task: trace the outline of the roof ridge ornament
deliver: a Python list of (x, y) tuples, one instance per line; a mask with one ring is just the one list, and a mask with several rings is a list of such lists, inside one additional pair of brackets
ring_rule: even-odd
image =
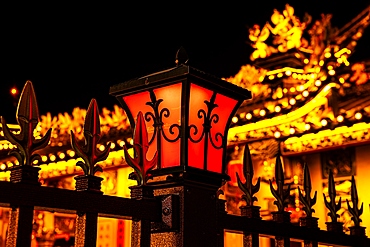
[(185, 49), (181, 46), (178, 50), (176, 54), (176, 61), (175, 59), (176, 66), (178, 66), (182, 64), (187, 64), (189, 59)]

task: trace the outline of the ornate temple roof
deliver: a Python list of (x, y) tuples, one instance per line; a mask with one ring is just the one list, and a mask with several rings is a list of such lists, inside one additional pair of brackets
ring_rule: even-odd
[[(249, 37), (255, 49), (250, 58), (253, 64), (244, 65), (236, 75), (225, 80), (252, 91), (252, 99), (244, 102), (235, 115), (228, 137), (228, 145), (232, 147), (244, 143), (258, 143), (250, 149), (265, 147), (266, 142), (277, 141), (281, 143), (282, 155), (295, 155), (351, 145), (370, 143), (370, 60), (365, 61), (351, 61), (351, 56), (355, 51), (357, 43), (370, 23), (370, 6), (340, 29), (332, 27), (330, 23), (331, 15), (323, 14), (321, 20), (314, 20), (307, 14), (302, 20), (295, 16), (293, 7), (287, 5), (283, 12), (274, 11), (269, 22), (262, 27), (256, 25), (249, 29)], [(79, 141), (83, 141), (83, 127), (86, 110), (75, 108), (71, 114), (61, 113), (56, 116), (43, 115), (34, 135), (42, 136), (52, 127), (50, 145), (40, 151), (41, 158), (41, 179), (48, 179), (82, 172), (76, 165), (76, 159), (70, 143), (70, 133), (72, 129)], [(103, 109), (100, 115), (102, 142), (111, 141), (111, 154), (102, 166), (106, 168), (125, 165), (122, 146), (132, 143), (132, 134), (126, 114), (121, 107), (115, 105), (113, 110)], [(8, 155), (9, 151), (18, 148), (4, 139), (2, 130), (0, 136), (0, 171), (0, 178), (6, 179), (6, 170), (18, 163), (14, 157)], [(8, 125), (15, 134), (19, 131), (19, 125)]]
[(233, 120), (233, 125), (229, 132), (229, 145), (272, 139), (281, 142), (283, 155), (293, 155), (346, 145), (355, 145), (370, 142), (369, 130), (370, 126), (370, 58), (366, 61), (351, 61), (351, 56), (355, 51), (357, 43), (370, 23), (370, 6), (364, 10), (346, 25), (340, 29), (330, 26), (331, 15), (322, 15), (322, 19), (314, 21), (308, 16), (302, 21), (294, 15), (294, 8), (288, 5), (282, 13), (276, 10), (271, 17), (271, 22), (266, 23), (262, 28), (255, 26), (250, 29), (250, 38), (254, 43), (255, 49), (251, 56), (254, 65), (244, 65), (236, 76), (225, 79), (233, 83), (248, 88), (252, 91), (253, 97), (241, 106)]

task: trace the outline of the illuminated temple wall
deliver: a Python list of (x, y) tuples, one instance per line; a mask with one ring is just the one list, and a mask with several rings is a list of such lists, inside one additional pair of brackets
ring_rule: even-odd
[[(323, 194), (327, 195), (328, 191), (327, 185), (328, 181), (327, 174), (327, 169), (333, 169), (336, 174), (334, 179), (336, 186), (336, 203), (341, 196), (342, 208), (337, 212), (341, 217), (337, 220), (344, 223), (344, 231), (349, 235), (348, 227), (353, 226), (353, 222), (347, 208), (347, 198), (353, 208), (350, 194), (351, 190), (351, 174), (355, 175), (356, 184), (359, 200), (359, 205), (354, 205), (359, 208), (363, 202), (363, 213), (360, 217), (362, 220), (361, 225), (366, 227), (366, 235), (370, 236), (370, 228), (368, 227), (370, 223), (370, 194), (368, 194), (370, 173), (370, 145), (364, 145), (353, 147), (339, 147), (329, 151), (312, 153), (304, 155), (289, 156), (283, 158), (285, 183), (291, 183), (291, 196), (298, 198), (297, 189), (298, 185), (303, 190), (303, 168), (301, 160), (305, 161), (309, 167), (312, 185), (311, 198), (314, 196), (315, 190), (317, 193), (317, 199), (316, 203), (313, 207), (314, 211), (313, 216), (318, 218), (319, 229), (326, 230), (326, 226), (325, 222), (331, 222), (330, 217), (326, 215), (329, 211), (325, 206)], [(259, 199), (253, 204), (262, 208), (260, 209), (261, 217), (265, 220), (271, 220), (271, 212), (278, 210), (273, 203), (276, 200), (271, 193), (268, 180), (274, 178), (274, 166), (271, 167), (275, 162), (273, 158), (266, 160), (266, 155), (254, 155), (252, 159), (254, 174), (252, 183), (255, 184), (258, 178), (262, 178), (259, 191), (254, 195)], [(225, 194), (227, 201), (227, 212), (233, 214), (240, 214), (239, 207), (246, 204), (240, 198), (242, 194), (241, 190), (237, 186), (236, 179), (230, 173), (232, 180), (226, 184)], [(295, 205), (288, 205), (287, 210), (292, 212), (291, 217), (291, 222), (297, 224), (300, 217), (304, 217), (301, 203)], [(228, 233), (225, 236), (225, 243), (231, 244), (227, 246), (242, 246), (242, 234)], [(229, 163), (229, 167), (236, 167), (233, 169), (229, 169), (232, 173), (237, 172), (241, 174), (242, 155), (240, 155)], [(261, 246), (269, 246), (269, 240), (265, 239), (261, 239)], [(240, 148), (239, 152), (244, 150)]]
[(370, 168), (370, 145), (366, 145), (368, 146), (363, 146), (356, 149), (356, 158), (357, 162), (356, 163), (358, 167), (356, 177), (356, 184), (358, 192), (360, 205), (363, 201), (364, 212), (361, 218), (362, 220), (361, 224), (364, 226), (367, 226), (366, 231), (366, 235), (370, 237), (370, 195), (369, 190)]
[[(370, 145), (365, 145), (352, 148), (353, 154), (352, 172), (347, 166), (343, 170), (348, 172), (334, 178), (336, 184), (337, 200), (341, 197), (342, 207), (338, 212), (341, 218), (337, 221), (344, 222), (345, 230), (348, 230), (348, 227), (354, 225), (351, 220), (351, 216), (347, 210), (347, 204), (346, 200), (348, 199), (351, 207), (353, 207), (350, 196), (351, 174), (355, 175), (356, 186), (359, 199), (359, 205), (354, 205), (359, 208), (363, 202), (363, 213), (360, 218), (362, 219), (361, 226), (369, 226), (370, 222), (370, 214), (369, 210), (370, 194), (368, 194), (370, 173), (370, 166), (369, 162), (370, 158)], [(325, 206), (324, 202), (323, 193), (327, 194), (327, 177), (323, 177), (323, 157), (327, 156), (325, 152), (314, 154), (307, 156), (307, 161), (310, 166), (312, 185), (312, 197), (315, 190), (317, 193), (317, 201), (313, 208), (315, 209), (313, 216), (319, 218), (319, 227), (325, 230), (326, 228), (325, 221), (331, 221), (327, 215), (328, 211)], [(366, 227), (366, 235), (370, 236), (370, 228)], [(335, 152), (345, 152), (345, 148), (340, 148)]]
[[(359, 208), (363, 202), (363, 213), (360, 218), (362, 219), (361, 225), (366, 227), (366, 235), (370, 236), (370, 228), (368, 227), (370, 224), (370, 195), (368, 191), (369, 189), (370, 167), (370, 145), (365, 145), (354, 148), (354, 156), (353, 165), (359, 201), (359, 205), (354, 205)], [(310, 172), (312, 184), (312, 197), (315, 190), (317, 193), (317, 201), (313, 208), (315, 209), (313, 216), (319, 218), (319, 228), (326, 230), (325, 221), (331, 221), (327, 215), (328, 211), (325, 206), (323, 195), (327, 182), (327, 178), (323, 178), (322, 166), (321, 165), (322, 159), (321, 155), (326, 155), (318, 153), (307, 156), (307, 161), (310, 166)], [(351, 217), (346, 209), (347, 207), (347, 198), (350, 202), (350, 206), (353, 206), (351, 201), (350, 192), (350, 182), (351, 176), (343, 176), (337, 177), (333, 180), (336, 182), (337, 200), (341, 197), (342, 207), (337, 213), (342, 217), (337, 221), (344, 222), (345, 228), (353, 224), (350, 218)], [(338, 149), (339, 153), (345, 149)]]

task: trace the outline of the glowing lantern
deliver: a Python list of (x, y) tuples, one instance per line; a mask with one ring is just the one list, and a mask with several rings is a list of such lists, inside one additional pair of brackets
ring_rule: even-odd
[(198, 70), (187, 65), (187, 55), (181, 47), (176, 55), (176, 67), (118, 84), (110, 88), (110, 95), (115, 96), (125, 110), (133, 128), (139, 112), (143, 113), (148, 133), (149, 145), (146, 159), (151, 160), (158, 150), (157, 169), (153, 170), (153, 175), (160, 175), (190, 171), (204, 173), (204, 171), (222, 175), (219, 177), (225, 177), (226, 153), (227, 136), (228, 128), (237, 109), (244, 100), (251, 98), (251, 93), (247, 90)]

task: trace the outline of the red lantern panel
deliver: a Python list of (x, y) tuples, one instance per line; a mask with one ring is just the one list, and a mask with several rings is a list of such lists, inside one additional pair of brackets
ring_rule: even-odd
[(210, 133), (211, 139), (209, 140), (214, 140), (214, 145), (209, 145), (208, 156), (208, 170), (213, 172), (224, 173), (222, 170), (222, 166), (224, 158), (224, 149), (226, 145), (226, 137), (227, 134), (226, 129), (228, 128), (227, 124), (229, 123), (229, 118), (234, 117), (230, 115), (236, 105), (238, 101), (220, 94), (216, 95), (215, 103), (219, 106), (214, 109), (213, 113), (219, 115), (219, 120), (217, 124), (213, 124)]
[(189, 111), (189, 129), (188, 152), (188, 165), (193, 167), (215, 172), (222, 173), (222, 169), (226, 126), (229, 121), (230, 114), (233, 110), (237, 103), (237, 101), (194, 84), (191, 84), (190, 88)]
[(147, 157), (148, 160), (152, 159), (156, 151), (161, 150), (158, 154), (158, 162), (161, 168), (179, 166), (180, 158), (180, 140), (181, 92), (181, 83), (171, 85), (155, 89), (153, 91), (149, 91), (123, 97), (123, 99), (136, 121), (136, 117), (139, 111), (143, 111), (148, 132), (149, 146)]

